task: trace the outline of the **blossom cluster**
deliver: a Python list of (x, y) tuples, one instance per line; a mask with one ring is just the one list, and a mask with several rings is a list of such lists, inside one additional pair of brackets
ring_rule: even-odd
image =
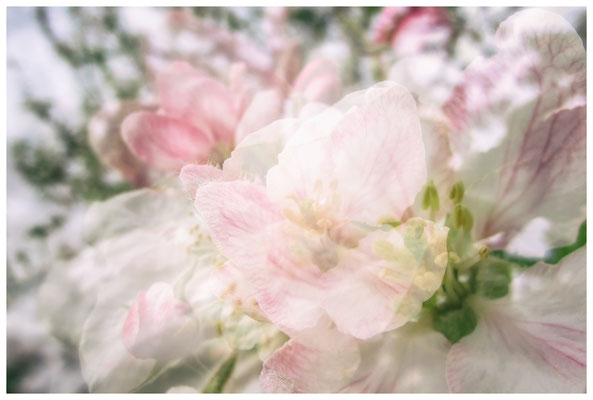
[[(386, 79), (366, 87), (345, 87), (338, 64), (328, 58), (311, 58), (295, 72), (294, 45), (281, 29), (285, 15), (278, 9), (268, 14), (270, 42), (265, 64), (231, 46), (234, 61), (225, 76), (214, 76), (181, 60), (165, 67), (156, 76), (157, 105), (148, 108), (139, 106), (117, 116), (120, 136), (118, 151), (128, 157), (112, 167), (123, 171), (142, 169), (149, 186), (94, 205), (87, 214), (85, 228), (88, 247), (68, 264), (51, 272), (40, 294), (45, 313), (60, 332), (79, 347), (84, 377), (92, 391), (361, 392), (584, 392), (586, 384), (585, 282), (586, 250), (583, 246), (555, 262), (520, 263), (511, 254), (530, 255), (537, 240), (547, 249), (572, 244), (585, 217), (586, 57), (581, 39), (570, 24), (554, 12), (534, 9), (519, 11), (501, 23), (492, 39), (494, 51), (463, 66), (445, 52), (456, 25), (444, 8), (384, 8), (375, 24), (374, 42), (397, 55)], [(224, 32), (212, 31), (213, 40), (231, 40)], [(68, 297), (53, 295), (68, 283)]]

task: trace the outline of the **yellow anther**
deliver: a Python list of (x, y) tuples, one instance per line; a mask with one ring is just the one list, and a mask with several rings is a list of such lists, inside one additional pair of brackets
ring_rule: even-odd
[(432, 180), (431, 179), (426, 186), (424, 190), (422, 201), (422, 208), (425, 210), (430, 209), (435, 212), (439, 210), (440, 206), (439, 201), (439, 197), (437, 189)]
[(462, 181), (458, 181), (458, 182), (454, 184), (451, 190), (449, 198), (455, 203), (453, 204), (460, 204), (464, 197), (464, 185)]
[(455, 252), (450, 252), (448, 253), (448, 257), (449, 261), (453, 264), (456, 264), (460, 262), (461, 260), (457, 253)]
[(485, 245), (484, 245), (479, 249), (478, 253), (480, 257), (480, 259), (486, 259), (488, 258), (490, 253), (490, 249)]
[(454, 226), (458, 229), (463, 228), (464, 230), (469, 232), (473, 227), (474, 222), (473, 217), (470, 211), (464, 206), (460, 204), (456, 204), (453, 214), (453, 220)]

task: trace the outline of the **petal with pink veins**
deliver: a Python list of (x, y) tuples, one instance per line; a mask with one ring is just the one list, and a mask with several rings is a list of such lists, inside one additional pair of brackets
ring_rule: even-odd
[(239, 144), (250, 134), (280, 118), (284, 107), (284, 97), (280, 90), (274, 89), (270, 89), (256, 93), (251, 102), (247, 107), (238, 124), (235, 136), (235, 143)]
[(184, 63), (175, 63), (158, 77), (159, 96), (162, 108), (166, 114), (179, 119), (200, 129), (207, 132), (218, 142), (231, 143), (234, 139), (235, 129), (239, 119), (239, 112), (230, 89), (218, 81), (196, 70)]
[(184, 189), (193, 200), (194, 200), (197, 189), (204, 184), (213, 181), (220, 180), (222, 177), (222, 170), (211, 165), (205, 164), (186, 164), (181, 170), (179, 176), (181, 182)]
[(160, 169), (167, 170), (177, 170), (184, 164), (190, 162), (207, 162), (212, 144), (210, 136), (205, 132), (198, 129), (179, 120), (170, 117), (148, 112), (136, 112), (126, 117), (122, 124), (122, 136), (128, 147), (136, 157)]
[(274, 198), (295, 198), (300, 202), (311, 199), (321, 204), (325, 204), (338, 214), (354, 220), (374, 225), (387, 216), (399, 219), (413, 202), (417, 194), (426, 181), (426, 168), (424, 148), (416, 104), (410, 93), (404, 87), (385, 81), (360, 94), (353, 94), (344, 99), (354, 99), (352, 106), (343, 114), (336, 108), (324, 111), (312, 120), (320, 124), (316, 129), (321, 133), (304, 135), (296, 134), (279, 156), (279, 164), (268, 172), (267, 185)]
[(322, 319), (316, 327), (301, 333), (298, 338), (292, 339), (265, 361), (260, 377), (260, 386), (266, 392), (291, 393), (307, 393), (336, 392), (346, 385), (360, 363), (360, 356), (356, 340), (340, 333), (330, 326), (327, 320)]
[(480, 317), (476, 330), (453, 346), (447, 360), (447, 375), (450, 388), (452, 392), (585, 392), (586, 385), (586, 249), (582, 248), (562, 259), (558, 265), (537, 264), (513, 280), (511, 295), (497, 301), (483, 301), (477, 305)]
[(317, 228), (306, 224), (317, 224), (307, 216), (283, 215), (267, 195), (264, 187), (243, 181), (209, 183), (197, 190), (196, 205), (210, 231), (214, 242), (223, 255), (244, 275), (253, 289), (255, 299), (269, 320), (284, 330), (297, 331), (313, 327), (324, 313), (328, 314), (341, 332), (363, 339), (400, 326), (417, 316), (423, 301), (427, 300), (440, 286), (447, 261), (446, 240), (447, 228), (439, 228), (431, 222), (413, 218), (395, 229), (375, 231), (366, 235), (366, 230), (351, 224), (328, 226), (326, 234), (315, 232)]
[[(555, 223), (574, 221), (566, 235), (571, 241), (584, 217), (585, 193), (585, 52), (581, 39), (569, 23), (557, 14), (541, 10), (526, 10), (515, 14), (500, 25), (496, 35), (498, 52), (490, 59), (479, 59), (466, 69), (462, 83), (455, 88), (451, 98), (444, 107), (452, 126), (451, 139), (452, 149), (463, 162), (459, 175), (465, 184), (467, 204), (474, 215), (476, 237), (482, 239), (502, 233), (504, 237), (494, 246), (503, 247), (530, 219), (543, 217)], [(551, 245), (567, 244), (560, 241)]]
[(433, 330), (429, 320), (423, 319), (418, 322), (411, 322), (396, 330), (392, 331), (360, 344), (361, 363), (348, 386), (342, 389), (343, 393), (448, 393), (448, 387), (445, 371), (446, 358), (451, 346), (447, 339), (441, 334)]
[(292, 258), (284, 225), (285, 220), (277, 206), (268, 197), (264, 187), (244, 181), (210, 183), (198, 189), (195, 204), (210, 232), (213, 241), (222, 254), (245, 274), (255, 291), (255, 298), (265, 315), (282, 329), (302, 329), (315, 326), (322, 312), (318, 305), (320, 292), (316, 279), (319, 275), (319, 271), (315, 266), (299, 264)]

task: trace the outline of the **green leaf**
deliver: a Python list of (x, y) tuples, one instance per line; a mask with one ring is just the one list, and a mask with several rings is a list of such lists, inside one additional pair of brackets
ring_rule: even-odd
[(488, 298), (493, 299), (502, 297), (509, 293), (509, 285), (511, 281), (511, 273), (510, 264), (504, 261), (490, 258), (477, 262), (472, 268), (470, 279), (470, 286), (474, 292)]
[(457, 342), (462, 338), (472, 333), (477, 325), (477, 317), (473, 310), (468, 305), (462, 305), (461, 307), (451, 308), (445, 310), (437, 311), (434, 316), (433, 322), (433, 326), (435, 330), (441, 333), (453, 344)]

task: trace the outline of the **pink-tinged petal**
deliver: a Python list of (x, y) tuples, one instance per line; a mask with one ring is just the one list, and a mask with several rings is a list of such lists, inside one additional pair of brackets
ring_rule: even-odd
[(235, 138), (235, 143), (239, 144), (250, 134), (280, 118), (284, 107), (284, 97), (280, 90), (274, 89), (261, 91), (256, 94), (244, 113), (238, 125)]
[(229, 79), (229, 88), (233, 98), (237, 115), (242, 115), (245, 111), (249, 104), (250, 95), (249, 90), (245, 83), (245, 75), (247, 72), (247, 66), (243, 63), (234, 63), (231, 68)]
[(343, 255), (339, 265), (325, 274), (323, 278), (327, 287), (323, 303), (323, 307), (341, 332), (362, 339), (367, 339), (382, 332), (399, 327), (417, 317), (423, 302), (432, 296), (441, 284), (447, 262), (446, 240), (448, 229), (437, 227), (434, 223), (414, 218), (394, 229), (387, 231), (378, 230), (368, 235), (358, 243), (358, 247)]
[[(418, 113), (414, 99), (406, 89), (393, 83), (386, 82), (376, 85), (361, 94), (348, 96), (355, 103), (336, 123), (336, 115), (342, 115), (337, 109), (325, 111), (313, 120), (321, 124), (316, 127), (322, 134), (300, 138), (300, 134), (295, 135), (295, 141), (288, 144), (279, 156), (279, 164), (268, 172), (267, 185), (275, 198), (296, 198), (300, 202), (310, 199), (323, 203), (339, 216), (374, 225), (387, 216), (398, 219), (413, 202), (418, 192), (426, 182), (426, 168), (424, 148)], [(334, 112), (327, 122), (322, 119)]]
[(320, 290), (316, 285), (320, 271), (314, 266), (298, 264), (292, 257), (284, 225), (285, 220), (276, 204), (270, 201), (264, 187), (243, 181), (232, 182), (214, 182), (197, 189), (195, 204), (210, 232), (213, 241), (224, 256), (244, 273), (255, 291), (255, 298), (267, 318), (282, 329), (302, 329), (314, 326), (322, 313), (318, 306)]
[(147, 112), (137, 112), (127, 116), (122, 125), (122, 136), (131, 152), (141, 160), (148, 163), (157, 168), (164, 170), (176, 170), (188, 162), (207, 162), (212, 144), (210, 136), (206, 133), (179, 120), (165, 116)]
[(264, 183), (269, 169), (278, 163), (278, 155), (282, 150), (287, 142), (296, 132), (298, 125), (297, 120), (289, 119), (284, 119), (275, 122), (251, 134), (240, 142), (223, 165), (223, 173), (225, 180), (230, 180), (242, 178), (251, 180), (257, 183)]
[(398, 23), (392, 36), (391, 43), (394, 49), (400, 56), (420, 53), (426, 49), (445, 48), (447, 42), (451, 35), (452, 31), (450, 18), (446, 10), (440, 7), (412, 7), (410, 12), (402, 19)]
[(238, 110), (231, 92), (226, 86), (202, 73), (183, 63), (175, 63), (158, 77), (159, 96), (162, 108), (166, 114), (179, 119), (194, 126), (198, 129), (208, 133), (216, 142), (232, 143), (236, 126), (239, 118)]
[(317, 101), (330, 104), (338, 99), (342, 88), (341, 80), (336, 65), (331, 61), (327, 59), (319, 59), (310, 62), (306, 65), (296, 79), (293, 88), (293, 92), (303, 95), (307, 99), (311, 101)]
[(187, 303), (179, 300), (174, 296), (172, 287), (168, 284), (163, 282), (159, 282), (152, 285), (148, 291), (139, 293), (129, 311), (122, 330), (122, 339), (125, 346), (132, 355), (139, 358), (151, 358), (165, 362), (177, 358), (182, 357), (186, 354), (187, 348), (198, 335), (198, 325), (191, 315), (191, 309)]
[(586, 249), (582, 248), (566, 257), (557, 265), (537, 264), (513, 280), (511, 296), (498, 301), (486, 302), (477, 305), (480, 309), (480, 318), (475, 331), (454, 345), (447, 359), (447, 373), (450, 389), (455, 392), (585, 392), (586, 385)]
[(360, 356), (357, 342), (353, 339), (338, 332), (330, 327), (326, 320), (321, 320), (316, 327), (300, 334), (298, 338), (292, 339), (265, 361), (260, 377), (260, 386), (266, 392), (291, 393), (307, 393), (336, 392), (346, 385), (360, 363)]
[(139, 187), (147, 185), (149, 180), (149, 167), (143, 163), (130, 152), (121, 136), (120, 126), (125, 117), (131, 113), (139, 110), (152, 111), (156, 108), (129, 101), (126, 102), (118, 102), (107, 104), (92, 117), (88, 125), (88, 140), (91, 147), (103, 164), (120, 172), (124, 178)]
[(530, 115), (525, 115), (524, 120), (540, 120), (553, 111), (583, 105), (585, 89), (585, 51), (580, 38), (569, 23), (556, 13), (534, 9), (517, 12), (501, 24), (496, 34), (497, 53), (489, 59), (479, 58), (466, 69), (461, 83), (456, 87), (444, 109), (455, 129), (452, 136), (455, 151), (462, 156), (475, 149), (483, 151), (495, 145), (506, 132), (506, 119), (518, 108), (532, 101), (539, 105), (532, 108)]
[(451, 346), (447, 339), (441, 333), (434, 331), (428, 320), (417, 322), (410, 322), (401, 328), (384, 334), (361, 344), (361, 364), (348, 385), (341, 392), (354, 393), (444, 393), (449, 392), (445, 371), (446, 358)]
[(186, 164), (181, 170), (179, 175), (183, 188), (193, 200), (195, 198), (195, 194), (198, 188), (204, 184), (222, 179), (222, 170), (211, 165), (205, 164)]
[(384, 7), (377, 20), (374, 33), (374, 42), (391, 44), (398, 55), (407, 55), (420, 53), (426, 49), (443, 48), (451, 34), (451, 21), (446, 9), (439, 7)]
[(226, 302), (233, 305), (242, 312), (259, 321), (268, 321), (262, 312), (255, 298), (255, 291), (242, 271), (231, 263), (228, 262), (212, 271), (209, 278), (209, 286), (214, 294)]
[[(479, 238), (485, 238), (501, 232), (505, 233), (502, 243), (506, 242), (520, 231), (522, 227), (535, 217), (544, 217), (553, 223), (574, 222), (568, 231), (568, 242), (573, 241), (579, 226), (585, 217), (586, 183), (586, 110), (584, 106), (573, 109), (559, 111), (526, 129), (523, 110), (519, 110), (518, 114), (510, 118), (509, 139), (505, 144), (503, 160), (494, 177), (492, 173), (484, 173), (483, 181), (476, 182), (468, 193), (468, 206), (479, 216), (474, 218), (477, 222), (475, 228)], [(477, 167), (471, 172), (472, 176), (478, 171)], [(551, 230), (558, 229), (553, 224)]]
[(464, 162), (460, 175), (468, 189), (466, 193), (467, 202), (476, 222), (475, 231), (478, 238), (486, 238), (502, 233), (503, 237), (498, 245), (504, 246), (520, 228), (533, 218), (544, 217), (554, 222), (577, 221), (570, 229), (573, 234), (584, 217), (585, 183), (585, 52), (580, 38), (568, 22), (555, 13), (539, 10), (526, 10), (515, 14), (500, 25), (496, 36), (498, 51), (492, 58), (478, 60), (466, 69), (463, 83), (456, 87), (451, 98), (444, 108), (452, 124), (451, 142), (454, 152)]
[(408, 7), (384, 7), (381, 11), (378, 17), (374, 31), (374, 41), (377, 43), (389, 43), (390, 41), (398, 21), (404, 17), (408, 10)]

